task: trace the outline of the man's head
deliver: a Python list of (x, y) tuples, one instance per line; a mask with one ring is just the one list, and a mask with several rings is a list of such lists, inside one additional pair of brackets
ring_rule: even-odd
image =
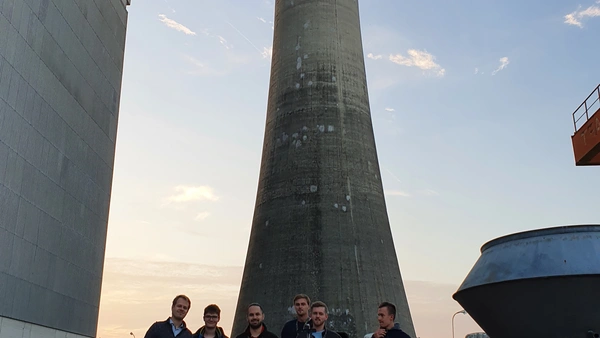
[(262, 307), (257, 303), (252, 303), (248, 306), (247, 311), (247, 320), (250, 327), (254, 329), (257, 329), (261, 327), (265, 317), (263, 311)]
[(204, 310), (204, 317), (205, 327), (210, 328), (215, 328), (217, 325), (220, 319), (220, 315), (221, 311), (219, 307), (215, 304), (209, 304)]
[(172, 318), (178, 320), (183, 320), (191, 307), (191, 301), (187, 296), (183, 295), (178, 295), (173, 299), (172, 304)]
[(310, 307), (311, 317), (313, 324), (314, 328), (321, 330), (324, 328), (325, 323), (328, 318), (328, 309), (325, 303), (318, 301), (314, 301)]
[(298, 318), (305, 318), (308, 316), (308, 312), (310, 304), (310, 299), (307, 295), (303, 294), (299, 294), (295, 296), (293, 301), (295, 310)]
[(393, 328), (396, 314), (396, 309), (395, 305), (389, 302), (384, 302), (379, 305), (377, 314), (379, 323), (381, 328), (389, 329)]

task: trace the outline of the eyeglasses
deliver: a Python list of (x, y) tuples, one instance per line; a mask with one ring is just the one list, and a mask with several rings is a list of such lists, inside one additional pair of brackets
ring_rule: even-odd
[(219, 318), (219, 316), (217, 315), (206, 315), (205, 314), (204, 319), (209, 320), (218, 320)]

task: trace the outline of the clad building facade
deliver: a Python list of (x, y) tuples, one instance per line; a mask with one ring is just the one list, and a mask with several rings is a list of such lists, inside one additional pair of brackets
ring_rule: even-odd
[(0, 337), (92, 337), (96, 335), (113, 168), (122, 74), (127, 16), (125, 0), (0, 0)]

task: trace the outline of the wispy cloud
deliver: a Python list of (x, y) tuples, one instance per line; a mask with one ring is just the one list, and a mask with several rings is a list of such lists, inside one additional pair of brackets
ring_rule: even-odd
[(508, 58), (509, 57), (503, 57), (499, 59), (500, 64), (499, 67), (492, 72), (492, 75), (494, 75), (500, 71), (506, 68), (510, 62)]
[(261, 17), (257, 17), (258, 20), (266, 24), (270, 24), (272, 29), (274, 29), (274, 22), (272, 21), (268, 21)]
[(373, 53), (369, 53), (368, 55), (367, 53), (367, 57), (374, 60), (377, 60), (382, 58), (382, 55), (374, 55)]
[(226, 21), (227, 24), (229, 25), (243, 38), (255, 49), (264, 57), (264, 51), (262, 51), (245, 35), (231, 23)]
[(408, 192), (396, 190), (387, 190), (385, 193), (385, 195), (390, 196), (394, 196), (409, 197), (411, 196)]
[(411, 67), (416, 67), (425, 70), (432, 71), (436, 75), (441, 77), (445, 75), (445, 69), (435, 62), (435, 56), (425, 51), (412, 49), (407, 52), (408, 56), (404, 56), (400, 54), (392, 55), (389, 56), (389, 60), (399, 65)]
[[(583, 29), (583, 24), (582, 20), (587, 18), (600, 17), (600, 6), (593, 5), (583, 10), (580, 9), (581, 7), (577, 10), (564, 16), (564, 23), (571, 25), (577, 26)], [(600, 1), (595, 2), (600, 4)]]
[(389, 112), (393, 112), (396, 110), (393, 108), (388, 108), (390, 107), (384, 109)]
[(220, 44), (224, 46), (227, 49), (233, 48), (232, 47), (227, 41), (224, 37), (220, 36), (217, 36), (217, 37), (219, 40)]
[(272, 57), (272, 50), (273, 52), (272, 46), (270, 47), (263, 47), (263, 51), (262, 54), (263, 58), (268, 58)]
[(201, 212), (197, 214), (197, 215), (194, 219), (197, 221), (202, 221), (204, 220), (210, 216), (210, 213), (208, 212)]
[(187, 62), (194, 67), (186, 73), (193, 75), (201, 75), (199, 76), (207, 75), (211, 75), (218, 76), (226, 74), (221, 70), (217, 70), (208, 66), (201, 61), (189, 55), (185, 54), (182, 58)]
[(220, 198), (214, 193), (213, 188), (206, 186), (185, 186), (181, 185), (174, 188), (176, 194), (172, 195), (167, 198), (168, 201), (178, 203), (202, 200), (216, 201)]
[(438, 196), (440, 195), (439, 192), (436, 191), (432, 189), (421, 189), (423, 190), (418, 190), (417, 193), (421, 195), (428, 196)]
[(176, 30), (182, 32), (187, 35), (196, 35), (196, 32), (193, 31), (187, 27), (173, 20), (168, 18), (163, 14), (159, 14), (159, 21), (163, 22), (166, 26)]
[(402, 181), (393, 173), (386, 167), (385, 166), (381, 166), (384, 170), (392, 176), (392, 178), (394, 178), (397, 182), (402, 183)]

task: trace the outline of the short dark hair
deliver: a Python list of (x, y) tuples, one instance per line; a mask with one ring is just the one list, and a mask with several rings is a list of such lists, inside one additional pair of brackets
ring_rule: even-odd
[(393, 303), (387, 302), (383, 302), (377, 307), (380, 308), (386, 307), (389, 315), (393, 315), (394, 319), (396, 318), (396, 307)]
[(249, 308), (253, 306), (256, 306), (260, 308), (262, 314), (263, 313), (264, 313), (262, 306), (258, 303), (254, 302), (255, 303), (250, 303), (247, 307), (247, 313), (249, 309)]
[(208, 313), (215, 313), (220, 316), (221, 311), (219, 307), (215, 304), (211, 304), (207, 306), (206, 306), (204, 310), (204, 315), (206, 315)]
[(325, 308), (325, 314), (328, 314), (328, 308), (326, 304), (324, 302), (320, 301), (315, 301), (315, 302), (311, 304), (310, 309), (312, 314), (313, 309), (316, 307), (321, 307)]
[(307, 302), (309, 306), (311, 303), (309, 296), (305, 294), (298, 294), (294, 297), (293, 302), (294, 303), (299, 299), (305, 299)]
[(175, 306), (177, 302), (180, 298), (188, 302), (188, 311), (191, 307), (191, 302), (190, 298), (185, 295), (181, 294), (183, 295), (178, 295), (174, 298), (172, 302), (172, 306)]

